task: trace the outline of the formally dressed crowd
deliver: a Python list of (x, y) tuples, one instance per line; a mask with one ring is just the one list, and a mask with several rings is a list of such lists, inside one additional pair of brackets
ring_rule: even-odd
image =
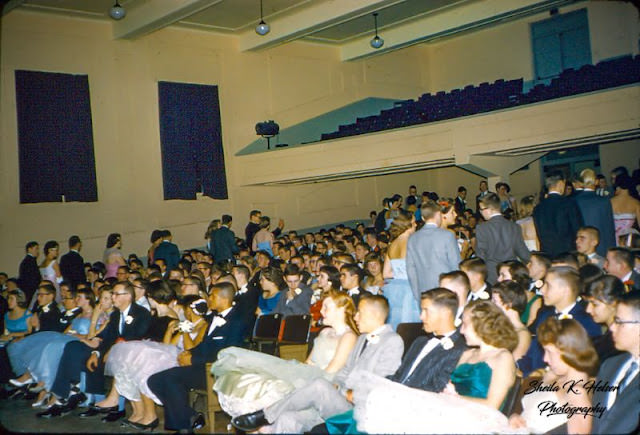
[[(569, 180), (560, 172), (547, 172), (541, 194), (515, 200), (507, 183), (496, 183), (493, 193), (485, 179), (473, 203), (468, 199), (466, 186), (453, 187), (454, 199), (411, 186), (405, 199), (398, 193), (382, 200), (383, 210), (370, 213), (370, 221), (301, 233), (286, 230), (283, 219), (275, 225), (258, 210), (252, 210), (242, 238), (234, 232), (232, 215), (213, 220), (204, 233), (205, 248), (179, 250), (168, 230), (153, 230), (146, 258), (124, 254), (121, 234), (108, 235), (102, 260), (88, 264), (81, 255), (82, 239), (74, 235), (68, 239), (68, 252), (61, 256), (57, 241), (45, 242), (41, 259), (39, 242), (29, 242), (16, 279), (0, 272), (2, 327), (0, 342), (0, 380), (6, 400), (29, 400), (39, 418), (56, 418), (67, 415), (119, 424), (134, 431), (153, 430), (161, 424), (156, 408), (164, 406), (164, 428), (187, 433), (204, 427), (205, 417), (190, 406), (189, 390), (205, 388), (211, 370), (220, 404), (238, 431), (270, 433), (464, 433), (548, 433), (636, 433), (640, 427), (640, 279), (638, 174), (619, 167), (607, 178), (586, 168)], [(255, 325), (273, 314), (285, 319), (308, 314), (311, 340), (306, 361), (293, 361), (272, 355), (274, 347), (257, 350), (252, 339)], [(125, 401), (131, 402), (131, 413), (125, 412)]]

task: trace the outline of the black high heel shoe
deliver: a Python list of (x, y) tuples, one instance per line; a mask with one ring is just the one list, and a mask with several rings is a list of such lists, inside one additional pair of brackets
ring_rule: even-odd
[(129, 422), (130, 425), (135, 428), (143, 431), (147, 431), (151, 432), (158, 427), (159, 423), (159, 418), (156, 418), (155, 420), (148, 424), (144, 424), (132, 422)]

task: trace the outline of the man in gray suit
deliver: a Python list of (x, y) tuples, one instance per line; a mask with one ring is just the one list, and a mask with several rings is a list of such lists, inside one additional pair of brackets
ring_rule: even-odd
[(426, 200), (421, 207), (421, 215), (425, 225), (409, 238), (407, 246), (406, 264), (408, 277), (416, 302), (420, 304), (421, 292), (438, 287), (439, 275), (457, 269), (460, 261), (460, 254), (454, 234), (447, 230), (439, 228), (441, 221), (441, 213), (438, 204), (432, 200)]
[(345, 365), (333, 378), (333, 384), (324, 378), (320, 378), (291, 393), (283, 399), (263, 410), (233, 418), (232, 425), (243, 432), (252, 432), (262, 426), (269, 425), (272, 433), (302, 433), (321, 423), (328, 417), (348, 411), (352, 408), (352, 392), (344, 386), (349, 375), (353, 372), (363, 370), (382, 376), (392, 375), (400, 365), (404, 346), (402, 339), (385, 322), (389, 310), (388, 301), (382, 296), (374, 295), (361, 299), (355, 319), (361, 333)]
[(640, 375), (639, 371), (640, 355), (640, 294), (638, 290), (624, 295), (618, 302), (614, 319), (611, 329), (615, 347), (625, 353), (609, 358), (603, 362), (595, 382), (614, 387), (616, 389), (596, 389), (592, 399), (593, 406), (598, 405), (607, 409), (600, 416), (596, 414), (593, 419), (592, 433), (596, 434), (627, 433), (637, 433), (640, 428)]
[(486, 221), (478, 226), (476, 230), (476, 255), (485, 261), (487, 268), (487, 282), (492, 285), (496, 283), (497, 279), (496, 265), (502, 262), (519, 258), (525, 265), (529, 260), (531, 254), (524, 242), (521, 229), (517, 224), (504, 218), (500, 211), (500, 199), (496, 194), (492, 193), (487, 195), (480, 200), (480, 212)]

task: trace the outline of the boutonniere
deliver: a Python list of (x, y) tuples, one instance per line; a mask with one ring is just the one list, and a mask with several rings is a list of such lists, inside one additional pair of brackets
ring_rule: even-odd
[(212, 322), (215, 326), (222, 326), (226, 324), (226, 320), (222, 316), (218, 315), (216, 316), (215, 316)]
[(453, 348), (454, 346), (454, 344), (450, 337), (443, 337), (445, 338), (441, 339), (441, 344), (444, 350), (449, 350)]
[(534, 288), (539, 290), (540, 289), (543, 287), (544, 283), (542, 280), (536, 280), (534, 283)]
[(65, 317), (70, 317), (74, 315), (75, 314), (74, 310), (69, 310), (65, 312)]
[(132, 317), (129, 315), (128, 314), (125, 318), (125, 323), (127, 324), (131, 324), (133, 321), (133, 317)]
[(560, 320), (569, 319), (573, 319), (573, 316), (571, 314), (565, 313), (563, 313), (558, 316), (559, 321)]
[(294, 292), (296, 295), (300, 295), (302, 292), (303, 291), (299, 288), (296, 288), (294, 291)]
[(462, 324), (462, 320), (460, 318), (456, 318), (454, 321), (454, 325), (456, 328), (460, 326)]
[(188, 320), (184, 320), (178, 324), (178, 328), (179, 332), (186, 333), (191, 333), (193, 329), (194, 324)]
[(476, 293), (477, 298), (481, 300), (488, 300), (490, 297), (489, 293), (485, 290), (481, 290), (483, 291)]
[(45, 305), (47, 306), (42, 307), (42, 311), (43, 313), (47, 313), (51, 310), (50, 309), (49, 305)]
[(626, 280), (623, 284), (627, 286), (633, 287), (635, 283), (634, 282), (633, 280), (629, 279), (630, 280)]
[(366, 337), (367, 341), (371, 344), (377, 344), (380, 340), (380, 336), (376, 334), (368, 334)]

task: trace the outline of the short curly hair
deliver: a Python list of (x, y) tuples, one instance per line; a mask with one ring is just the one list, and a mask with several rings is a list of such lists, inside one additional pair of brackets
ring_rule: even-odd
[(475, 332), (482, 341), (492, 346), (503, 348), (513, 351), (516, 347), (518, 343), (518, 336), (513, 325), (509, 319), (499, 307), (492, 302), (487, 300), (477, 300), (469, 303), (465, 309), (470, 315), (471, 323)]
[(599, 357), (584, 327), (574, 319), (558, 319), (552, 316), (546, 319), (537, 329), (537, 337), (540, 344), (543, 345), (552, 344), (560, 350), (561, 354), (561, 359), (567, 364), (575, 369), (588, 374), (590, 376), (595, 376), (599, 368)]

